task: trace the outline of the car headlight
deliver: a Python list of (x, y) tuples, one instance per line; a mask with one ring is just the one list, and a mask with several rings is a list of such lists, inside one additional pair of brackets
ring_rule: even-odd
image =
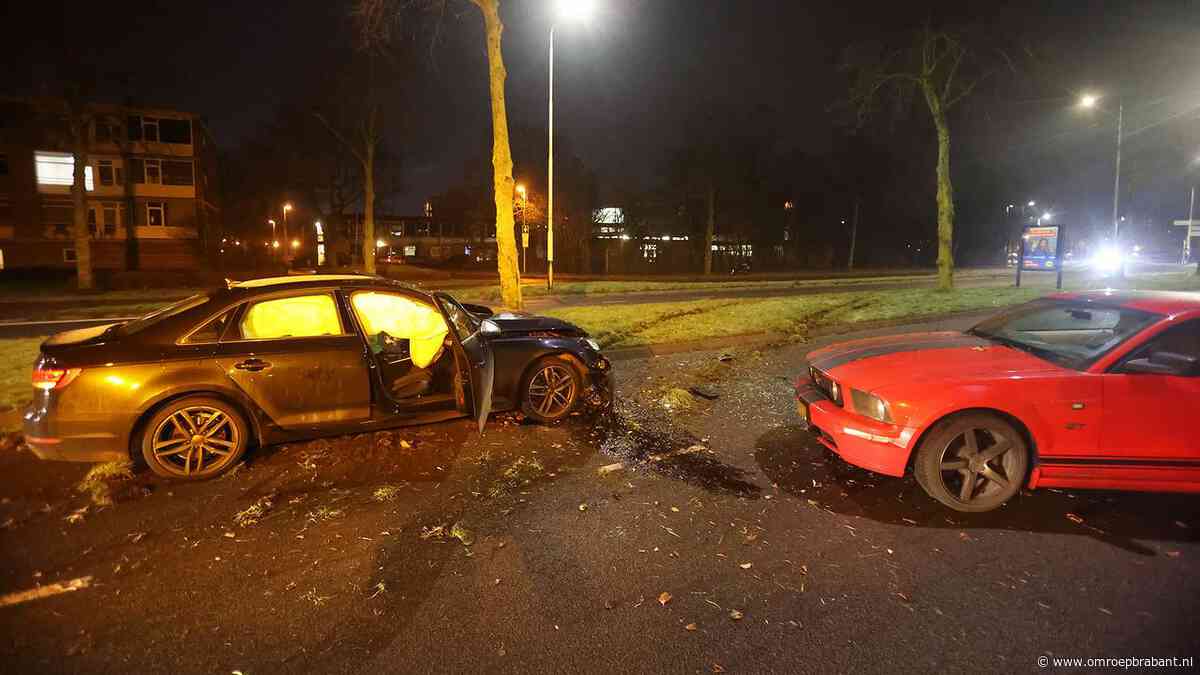
[(879, 397), (872, 394), (854, 389), (851, 389), (851, 396), (855, 411), (862, 415), (875, 420), (888, 423), (892, 422), (887, 403)]
[(600, 352), (601, 348), (598, 342), (593, 339), (589, 338), (584, 338), (583, 341), (596, 352)]

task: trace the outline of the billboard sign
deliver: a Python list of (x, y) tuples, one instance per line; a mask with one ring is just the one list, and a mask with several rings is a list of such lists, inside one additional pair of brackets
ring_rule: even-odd
[(1055, 271), (1059, 269), (1061, 258), (1060, 226), (1053, 225), (1033, 226), (1026, 227), (1023, 236), (1023, 245), (1021, 267), (1027, 270)]

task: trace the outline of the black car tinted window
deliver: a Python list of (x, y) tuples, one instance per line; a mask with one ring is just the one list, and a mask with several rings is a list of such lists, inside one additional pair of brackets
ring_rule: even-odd
[(205, 294), (198, 294), (185, 299), (120, 325), (116, 330), (123, 335), (132, 335), (142, 331), (162, 321), (208, 302), (209, 296)]
[(229, 310), (210, 320), (188, 335), (183, 342), (187, 344), (193, 344), (214, 343), (219, 341), (233, 313), (233, 310)]

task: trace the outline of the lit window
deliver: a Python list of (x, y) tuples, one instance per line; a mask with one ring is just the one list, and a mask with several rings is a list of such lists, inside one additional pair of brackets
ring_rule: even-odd
[[(74, 157), (68, 153), (58, 153), (39, 151), (35, 153), (35, 165), (38, 184), (42, 185), (65, 186), (69, 187), (73, 185)], [(89, 191), (94, 190), (92, 167), (85, 166), (85, 189)]]
[(343, 334), (335, 302), (329, 294), (291, 297), (259, 302), (250, 307), (240, 324), (242, 338), (247, 339), (273, 339), (293, 337), (306, 337)]
[(151, 226), (165, 226), (166, 222), (166, 205), (162, 202), (147, 202), (147, 224)]
[(416, 245), (405, 245), (404, 248), (404, 255), (407, 257), (411, 257), (416, 255)]

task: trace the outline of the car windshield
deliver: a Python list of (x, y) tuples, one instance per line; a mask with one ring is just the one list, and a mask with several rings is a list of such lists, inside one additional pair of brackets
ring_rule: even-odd
[(115, 326), (113, 330), (121, 335), (131, 335), (146, 329), (166, 319), (198, 306), (208, 301), (210, 296), (204, 294), (198, 294), (189, 297), (133, 320)]
[(1079, 370), (1085, 369), (1113, 349), (1161, 317), (1151, 313), (1124, 307), (1098, 305), (1084, 301), (1044, 299), (1021, 305), (982, 322), (966, 332), (1013, 348), (1022, 350), (1059, 365)]

